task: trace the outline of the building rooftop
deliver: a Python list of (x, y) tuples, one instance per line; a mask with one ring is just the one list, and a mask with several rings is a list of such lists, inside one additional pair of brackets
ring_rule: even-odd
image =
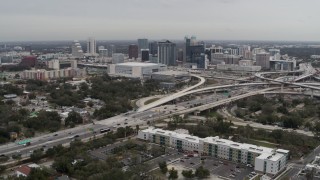
[(19, 167), (15, 170), (25, 175), (26, 176), (28, 176), (29, 175), (31, 171), (31, 167), (27, 166), (28, 165), (24, 165)]
[(274, 152), (274, 149), (265, 147), (258, 146), (250, 144), (242, 143), (238, 143), (230, 140), (224, 139), (222, 139), (217, 136), (215, 137), (210, 137), (204, 138), (204, 142), (215, 144), (223, 144), (231, 147), (237, 149), (245, 149), (251, 152), (258, 153), (267, 153), (269, 154)]
[(289, 152), (289, 150), (279, 149), (277, 149), (276, 152), (281, 153), (288, 154)]
[(270, 157), (269, 158), (270, 161), (277, 161), (283, 157), (284, 155), (279, 153), (275, 153), (277, 154), (274, 154)]
[(119, 63), (116, 65), (120, 66), (118, 65), (123, 66), (132, 66), (137, 67), (141, 66), (145, 67), (152, 66), (156, 66), (159, 64), (152, 63), (148, 63), (134, 62), (127, 62), (123, 63)]

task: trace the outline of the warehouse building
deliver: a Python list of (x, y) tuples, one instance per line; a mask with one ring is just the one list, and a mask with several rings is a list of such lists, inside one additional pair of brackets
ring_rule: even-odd
[(289, 151), (281, 149), (275, 149), (242, 143), (232, 142), (234, 141), (219, 138), (218, 136), (212, 137), (200, 138), (196, 136), (192, 136), (188, 134), (184, 134), (171, 131), (162, 130), (162, 129), (149, 128), (144, 130), (140, 130), (138, 134), (138, 138), (144, 140), (154, 143), (174, 148), (180, 151), (189, 152), (195, 152), (200, 153), (203, 155), (210, 156), (248, 165), (254, 167), (254, 170), (263, 173), (273, 176), (284, 170), (286, 166)]

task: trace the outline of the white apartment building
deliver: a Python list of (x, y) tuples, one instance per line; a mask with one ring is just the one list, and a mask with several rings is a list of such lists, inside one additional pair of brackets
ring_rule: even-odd
[(140, 130), (138, 134), (138, 138), (144, 140), (148, 141), (165, 146), (168, 146), (176, 149), (180, 151), (195, 152), (201, 153), (201, 154), (206, 156), (210, 156), (239, 163), (248, 164), (252, 165), (256, 171), (267, 174), (272, 176), (277, 174), (281, 171), (285, 169), (289, 152), (288, 150), (279, 149), (275, 149), (242, 143), (232, 142), (234, 141), (219, 138), (218, 136), (212, 137), (200, 138), (196, 136), (192, 136), (188, 134), (183, 134), (171, 131), (163, 130), (161, 129), (149, 128), (144, 130)]

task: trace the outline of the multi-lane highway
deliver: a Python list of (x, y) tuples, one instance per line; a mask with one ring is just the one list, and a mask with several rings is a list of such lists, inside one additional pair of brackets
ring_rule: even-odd
[[(95, 135), (100, 133), (100, 129), (107, 128), (107, 126), (101, 125), (89, 124), (87, 125), (83, 125), (83, 126), (70, 129), (64, 130), (54, 133), (47, 134), (45, 135), (32, 138), (30, 138), (31, 142), (32, 143), (28, 146), (24, 145), (19, 145), (16, 143), (11, 143), (4, 145), (0, 146), (0, 154), (10, 156), (15, 154), (17, 155), (19, 154), (23, 156), (21, 157), (27, 156), (31, 153), (32, 153), (33, 150), (43, 148), (45, 149), (61, 144), (69, 143), (76, 138), (80, 139), (84, 139), (92, 137)], [(17, 140), (17, 142), (19, 141), (21, 140)]]

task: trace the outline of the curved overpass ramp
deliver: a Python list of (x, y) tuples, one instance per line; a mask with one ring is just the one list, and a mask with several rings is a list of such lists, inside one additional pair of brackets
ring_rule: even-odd
[(180, 95), (191, 90), (200, 86), (204, 84), (205, 82), (205, 78), (202, 77), (197, 75), (191, 74), (192, 77), (196, 77), (196, 78), (200, 79), (200, 82), (195, 85), (182, 90), (178, 92), (168, 96), (160, 99), (156, 101), (141, 107), (137, 110), (137, 112), (141, 112), (158, 106), (170, 101), (171, 101), (177, 98), (177, 97), (181, 97), (178, 95)]
[(296, 83), (284, 82), (280, 80), (275, 79), (267, 78), (262, 75), (266, 74), (270, 74), (268, 72), (265, 72), (261, 73), (256, 73), (255, 75), (256, 77), (267, 81), (281, 83), (281, 84), (290, 85), (299, 86), (305, 88), (309, 88), (315, 90), (320, 90), (320, 88), (318, 87), (312, 86), (302, 83)]

